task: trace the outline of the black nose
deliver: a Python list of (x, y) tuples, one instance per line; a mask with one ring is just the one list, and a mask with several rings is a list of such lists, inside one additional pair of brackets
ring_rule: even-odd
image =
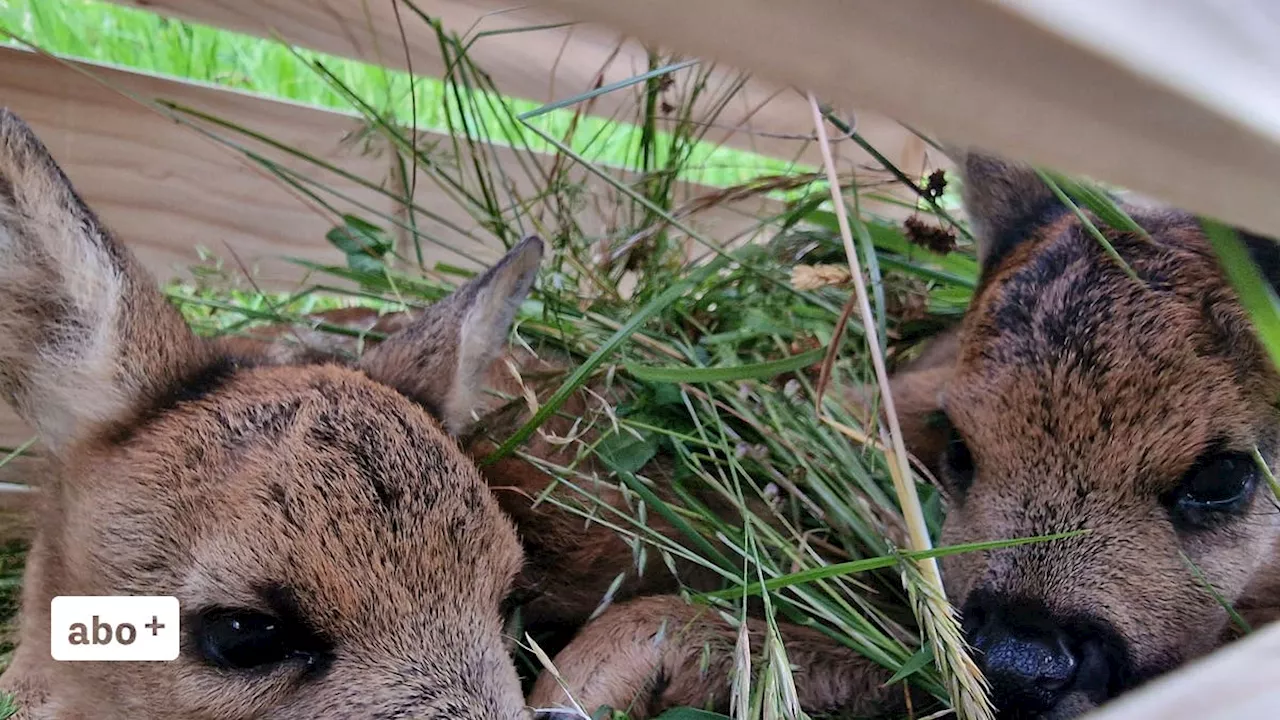
[(1106, 693), (1109, 671), (1101, 652), (1094, 648), (1095, 639), (1058, 622), (1042, 604), (1030, 601), (1005, 599), (986, 593), (974, 593), (962, 610), (964, 627), (968, 640), (976, 652), (975, 659), (990, 684), (993, 701), (1004, 717), (1033, 717), (1053, 709), (1069, 694), (1082, 691), (1092, 696)]

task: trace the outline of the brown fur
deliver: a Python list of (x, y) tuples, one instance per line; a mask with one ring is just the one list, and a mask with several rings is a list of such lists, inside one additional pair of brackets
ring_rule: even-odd
[(972, 451), (979, 474), (971, 489), (950, 510), (944, 542), (955, 543), (1001, 536), (1022, 536), (1089, 528), (1089, 536), (1059, 543), (955, 558), (945, 563), (951, 596), (963, 599), (976, 589), (1037, 598), (1061, 615), (1089, 614), (1115, 627), (1126, 646), (1136, 683), (1215, 648), (1227, 628), (1227, 614), (1190, 574), (1178, 553), (1185, 552), (1227, 599), (1252, 612), (1275, 612), (1280, 565), (1275, 548), (1280, 532), (1272, 494), (1261, 484), (1247, 512), (1211, 530), (1180, 531), (1161, 502), (1202, 453), (1216, 444), (1245, 453), (1256, 444), (1272, 464), (1280, 447), (1275, 404), (1280, 384), (1223, 277), (1194, 218), (1177, 212), (1130, 211), (1151, 235), (1151, 241), (1111, 231), (1110, 240), (1143, 282), (1130, 281), (1070, 215), (1038, 228), (990, 271), (966, 318), (962, 345), (942, 406)]

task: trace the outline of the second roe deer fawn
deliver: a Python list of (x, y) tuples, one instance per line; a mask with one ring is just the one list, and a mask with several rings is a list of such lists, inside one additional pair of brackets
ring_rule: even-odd
[[(1252, 453), (1274, 468), (1280, 458), (1280, 377), (1263, 350), (1196, 217), (1167, 208), (1134, 205), (1126, 208), (1146, 234), (1105, 229), (1105, 236), (1138, 278), (1131, 278), (1032, 168), (976, 152), (961, 153), (965, 203), (977, 238), (982, 277), (962, 325), (891, 382), (910, 449), (933, 468), (949, 501), (941, 540), (943, 545), (1089, 529), (1075, 539), (944, 558), (943, 577), (1003, 719), (1067, 720), (1219, 646), (1239, 633), (1222, 602), (1197, 579), (1192, 567), (1253, 627), (1280, 617), (1280, 507)], [(585, 627), (555, 661), (570, 692), (583, 706), (639, 704), (645, 714), (675, 702), (715, 698), (713, 705), (726, 709), (731, 673), (726, 663), (705, 668), (704, 647), (732, 647), (735, 630), (709, 613), (688, 634), (662, 634), (660, 628), (688, 626), (697, 612), (677, 599), (647, 598), (615, 606)], [(801, 704), (808, 712), (894, 712), (880, 685), (882, 671), (837, 654), (819, 639), (793, 655)], [(1270, 285), (1280, 290), (1280, 248), (1271, 239), (1241, 234)], [(543, 675), (530, 699), (540, 706), (565, 700), (556, 681)]]

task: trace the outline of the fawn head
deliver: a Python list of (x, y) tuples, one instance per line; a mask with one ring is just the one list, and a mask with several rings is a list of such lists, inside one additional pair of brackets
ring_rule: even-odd
[[(965, 200), (978, 243), (983, 277), (961, 326), (953, 364), (906, 373), (895, 382), (910, 401), (911, 442), (933, 466), (950, 503), (942, 537), (945, 544), (1088, 530), (1086, 536), (992, 552), (958, 555), (943, 562), (947, 584), (1004, 717), (1069, 718), (1217, 646), (1229, 630), (1228, 613), (1194, 574), (1192, 566), (1242, 613), (1280, 597), (1280, 564), (1276, 560), (1280, 518), (1253, 449), (1273, 465), (1280, 453), (1279, 380), (1194, 216), (1168, 209), (1126, 208), (1147, 234), (1115, 231), (1093, 220), (1135, 275), (1133, 279), (1031, 168), (974, 152), (962, 162)], [(1267, 239), (1248, 236), (1248, 246), (1274, 283), (1280, 279), (1280, 251)]]
[[(498, 608), (523, 559), (515, 532), (453, 436), (468, 426), (483, 376), (504, 347), (517, 308), (533, 282), (543, 248), (535, 237), (522, 242), (493, 267), (354, 363), (280, 364), (195, 336), (127, 250), (101, 225), (27, 126), (8, 111), (0, 115), (0, 390), (21, 416), (39, 430), (55, 469), (43, 488), (42, 528), (29, 558), (19, 654), (2, 684), (20, 691), (31, 715), (144, 718), (394, 718), (506, 720), (528, 717)], [(182, 609), (181, 656), (169, 663), (53, 663), (49, 657), (49, 600), (57, 595), (173, 595)]]

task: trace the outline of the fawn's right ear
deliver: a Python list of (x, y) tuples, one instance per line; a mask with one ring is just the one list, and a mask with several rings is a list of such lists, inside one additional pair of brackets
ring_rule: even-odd
[(1030, 237), (1053, 214), (1066, 208), (1031, 166), (971, 149), (948, 148), (948, 153), (961, 170), (963, 201), (976, 242), (979, 264), (984, 274), (1001, 261), (1011, 250)]
[(56, 452), (113, 424), (127, 422), (147, 404), (170, 390), (201, 363), (201, 347), (173, 306), (165, 300), (133, 256), (113, 238), (78, 196), (43, 144), (23, 121), (8, 110), (0, 110), (0, 391), (21, 417), (34, 426), (47, 446)]
[(506, 347), (516, 312), (533, 285), (543, 253), (543, 242), (535, 236), (530, 236), (515, 246), (489, 270), (457, 289), (453, 294), (428, 308), (406, 326), (363, 355), (359, 365), (369, 376), (418, 400), (454, 435), (464, 434), (473, 423), (475, 411), (481, 407), (486, 395), (485, 378)]

